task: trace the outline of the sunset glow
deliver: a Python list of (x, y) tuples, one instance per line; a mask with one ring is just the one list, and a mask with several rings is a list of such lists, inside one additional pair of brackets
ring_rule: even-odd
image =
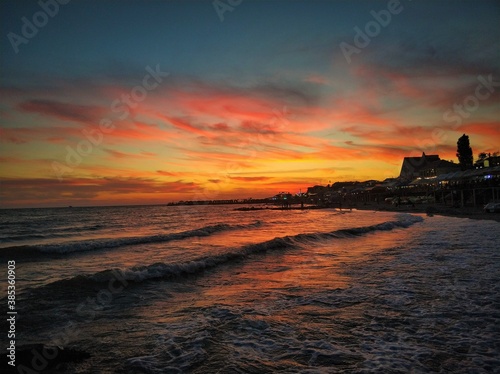
[(93, 2), (73, 1), (59, 7), (59, 11), (26, 43), (17, 45), (18, 54), (7, 35), (11, 32), (21, 35), (22, 16), (30, 20), (39, 9), (37, 2), (2, 2), (1, 106), (0, 111), (1, 207), (138, 204), (149, 204), (185, 200), (266, 197), (283, 190), (295, 193), (309, 186), (347, 180), (383, 179), (398, 176), (403, 157), (431, 153), (456, 162), (456, 141), (461, 134), (468, 134), (475, 154), (500, 150), (500, 51), (498, 41), (499, 4), (495, 2), (402, 2), (385, 27), (347, 61), (339, 43), (354, 45), (357, 27), (363, 31), (373, 14), (389, 8), (386, 2), (244, 1), (221, 19), (211, 2), (149, 2), (121, 1)]

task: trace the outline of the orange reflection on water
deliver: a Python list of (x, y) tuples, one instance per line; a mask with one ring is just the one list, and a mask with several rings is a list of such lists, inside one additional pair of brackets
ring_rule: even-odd
[(248, 258), (236, 264), (230, 264), (209, 274), (211, 286), (204, 291), (204, 296), (210, 298), (214, 297), (219, 300), (247, 301), (285, 296), (295, 297), (312, 294), (313, 292), (348, 288), (351, 284), (351, 267), (355, 268), (358, 275), (366, 261), (374, 261), (387, 262), (391, 257), (391, 247), (396, 247), (402, 244), (404, 232), (393, 232), (379, 232), (355, 238), (335, 239), (323, 242), (312, 242), (305, 248), (294, 248), (286, 250), (272, 250), (265, 253), (253, 254)]

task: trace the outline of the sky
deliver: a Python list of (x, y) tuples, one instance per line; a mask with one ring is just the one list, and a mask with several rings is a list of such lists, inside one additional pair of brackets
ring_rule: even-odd
[(468, 134), (475, 157), (481, 152), (500, 151), (500, 1), (324, 1), (314, 0), (116, 1), (49, 0), (33, 1), (3, 0), (1, 4), (0, 107), (0, 208), (172, 203), (171, 201), (269, 197), (281, 191), (296, 193), (314, 185), (353, 180), (382, 180), (399, 175), (403, 157), (433, 154), (456, 162), (456, 143), (461, 134)]

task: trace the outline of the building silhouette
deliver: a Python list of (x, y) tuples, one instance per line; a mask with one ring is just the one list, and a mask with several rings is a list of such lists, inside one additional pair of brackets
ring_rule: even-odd
[(423, 151), (422, 156), (418, 157), (404, 157), (402, 166), (399, 178), (405, 180), (412, 180), (420, 176), (420, 171), (429, 166), (430, 164), (441, 160), (438, 155), (426, 155)]

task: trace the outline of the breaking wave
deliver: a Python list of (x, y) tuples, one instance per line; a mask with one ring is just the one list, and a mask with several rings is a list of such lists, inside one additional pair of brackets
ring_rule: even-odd
[(175, 233), (118, 238), (92, 239), (88, 240), (32, 246), (20, 246), (7, 248), (0, 250), (0, 255), (8, 255), (15, 254), (17, 258), (24, 256), (30, 256), (44, 254), (54, 254), (58, 255), (72, 253), (115, 248), (119, 247), (152, 243), (159, 243), (195, 237), (202, 237), (229, 230), (246, 229), (254, 227), (258, 227), (262, 225), (261, 221), (257, 221), (253, 223), (244, 225), (237, 225), (221, 224), (211, 225), (196, 229)]
[(332, 239), (340, 239), (354, 237), (377, 231), (387, 231), (399, 228), (407, 228), (416, 223), (424, 220), (418, 216), (402, 215), (399, 220), (386, 222), (369, 226), (336, 230), (331, 232), (299, 234), (292, 236), (279, 237), (263, 242), (247, 245), (230, 252), (204, 257), (184, 263), (158, 263), (142, 266), (137, 266), (125, 269), (109, 269), (90, 275), (79, 275), (72, 278), (60, 280), (49, 284), (44, 287), (58, 286), (62, 287), (73, 286), (93, 286), (105, 283), (117, 278), (133, 283), (138, 283), (150, 280), (166, 280), (195, 275), (200, 275), (205, 271), (227, 264), (246, 259), (253, 254), (277, 250), (291, 249), (310, 242)]

